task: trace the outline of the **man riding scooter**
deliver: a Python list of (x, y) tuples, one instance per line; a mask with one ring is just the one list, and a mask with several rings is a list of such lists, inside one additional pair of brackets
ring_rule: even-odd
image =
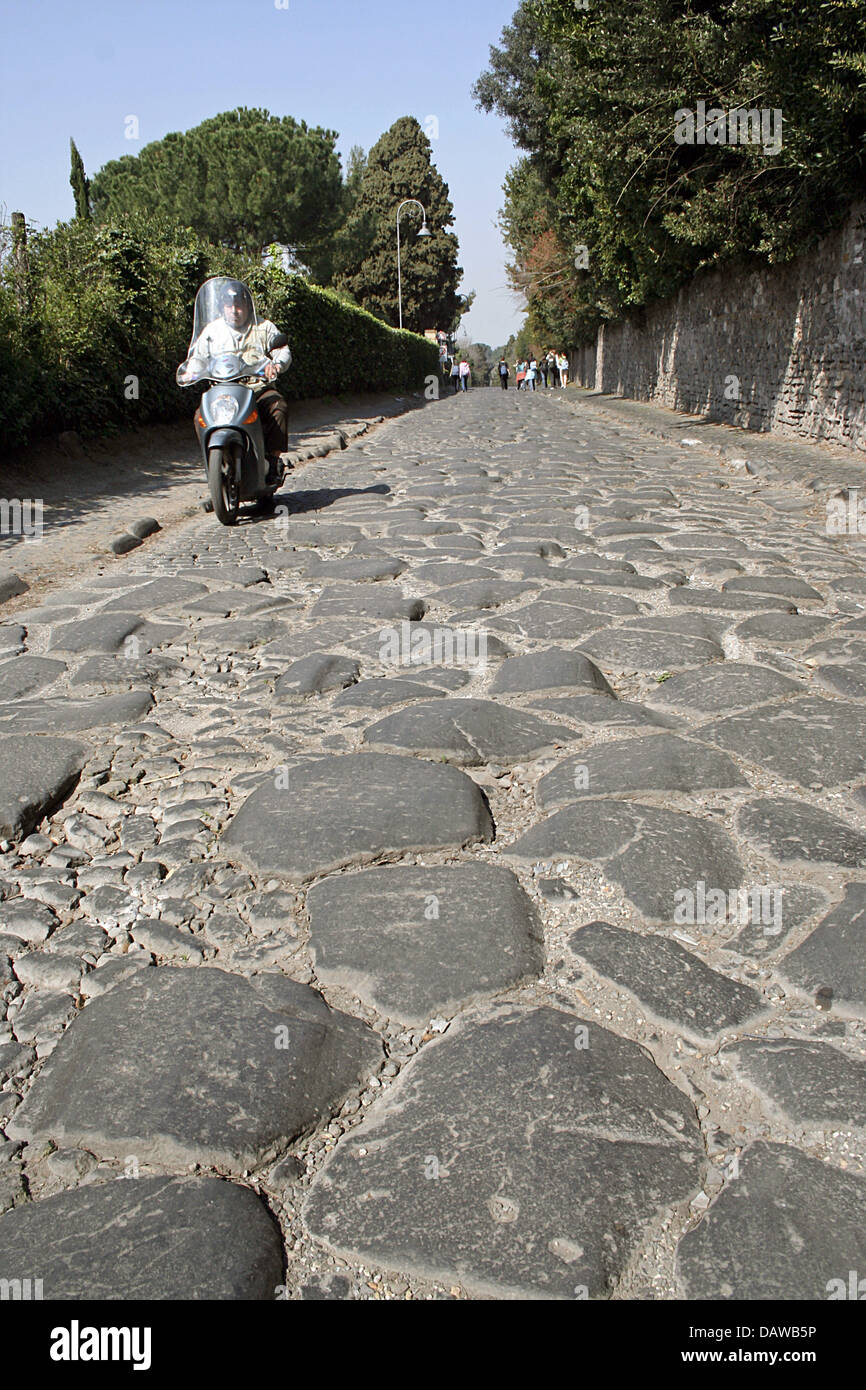
[(276, 347), (275, 342), (286, 340), (270, 320), (256, 320), (249, 291), (239, 280), (223, 281), (218, 306), (223, 314), (206, 325), (191, 348), (188, 359), (207, 359), (227, 353), (257, 359), (267, 356), (271, 359), (264, 368), (264, 380), (251, 384), (261, 420), (269, 469), (266, 481), (269, 485), (277, 481), (282, 455), (287, 451), (288, 435), (288, 405), (284, 397), (270, 384), (291, 365), (292, 357), (288, 346)]

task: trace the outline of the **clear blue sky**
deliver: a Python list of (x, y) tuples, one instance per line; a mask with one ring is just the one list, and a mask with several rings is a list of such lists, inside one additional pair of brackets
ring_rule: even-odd
[[(0, 0), (0, 204), (7, 215), (17, 208), (43, 227), (72, 216), (72, 195), (69, 183), (69, 136), (74, 137), (90, 174), (110, 159), (134, 152), (170, 131), (186, 129), (223, 110), (252, 105), (339, 131), (338, 147), (344, 158), (354, 143), (368, 149), (399, 116), (438, 117), (439, 137), (432, 142), (434, 161), (450, 187), (465, 274), (461, 289), (478, 291), (474, 310), (462, 323), (473, 339), (499, 347), (523, 320), (519, 303), (505, 286), (505, 253), (496, 225), (503, 180), (517, 154), (498, 118), (476, 110), (469, 91), (517, 6), (517, 0), (289, 0), (287, 9), (277, 9), (278, 0), (40, 0), (35, 4)], [(138, 116), (139, 141), (125, 139), (124, 119)]]

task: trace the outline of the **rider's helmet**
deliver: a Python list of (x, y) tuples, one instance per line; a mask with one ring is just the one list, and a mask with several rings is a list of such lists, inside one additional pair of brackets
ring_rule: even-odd
[(253, 314), (253, 305), (250, 293), (246, 286), (238, 280), (227, 279), (222, 282), (220, 289), (220, 309), (223, 316), (232, 327), (244, 327)]

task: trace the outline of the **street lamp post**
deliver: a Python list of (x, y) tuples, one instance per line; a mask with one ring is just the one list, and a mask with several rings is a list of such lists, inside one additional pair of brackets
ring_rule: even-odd
[(402, 282), (400, 228), (400, 218), (403, 208), (409, 205), (415, 205), (421, 209), (423, 218), (422, 228), (418, 231), (418, 236), (429, 236), (430, 233), (426, 223), (426, 211), (421, 203), (416, 199), (407, 199), (400, 204), (397, 211), (397, 248), (398, 284), (399, 326), (401, 330), (403, 326), (402, 305)]

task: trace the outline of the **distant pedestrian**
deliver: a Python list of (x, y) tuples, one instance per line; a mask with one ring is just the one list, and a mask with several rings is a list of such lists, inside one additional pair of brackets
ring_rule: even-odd
[(516, 382), (518, 391), (524, 389), (527, 369), (526, 363), (521, 360), (516, 365)]
[(545, 390), (548, 388), (548, 359), (547, 354), (542, 353), (540, 360), (539, 367)]
[(459, 389), (460, 382), (459, 377), (459, 363), (455, 357), (452, 361), (450, 372), (450, 377), (455, 395)]
[(537, 360), (533, 357), (530, 362), (527, 374), (527, 379), (530, 391), (536, 391), (536, 385), (538, 373), (538, 365)]
[(567, 387), (569, 371), (569, 363), (568, 359), (564, 354), (560, 354), (558, 358), (558, 365), (560, 377), (560, 383), (563, 388)]
[(555, 353), (552, 351), (548, 353), (548, 364), (551, 387), (553, 389), (559, 386), (559, 378), (558, 359)]
[(470, 373), (471, 369), (467, 360), (464, 358), (460, 361), (459, 368), (459, 372), (460, 384), (464, 392), (468, 391)]
[(509, 373), (508, 365), (506, 359), (502, 357), (498, 365), (499, 377), (503, 391), (508, 389)]

